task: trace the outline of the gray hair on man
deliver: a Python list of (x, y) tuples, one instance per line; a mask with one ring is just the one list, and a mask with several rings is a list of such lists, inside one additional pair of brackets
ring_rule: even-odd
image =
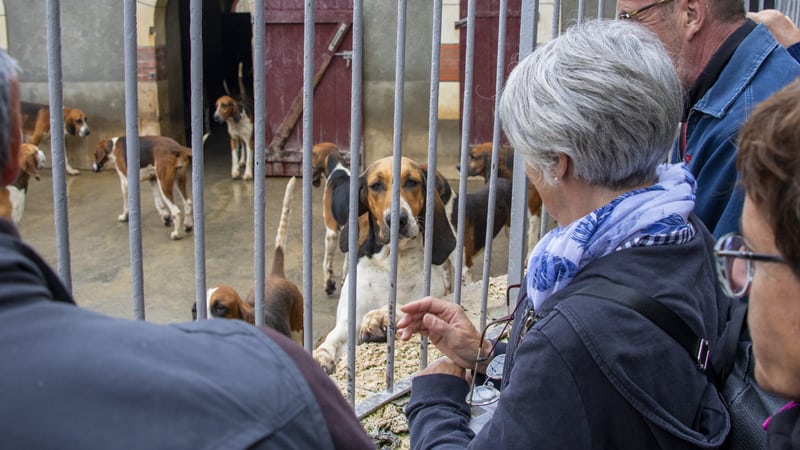
[(615, 20), (592, 20), (572, 27), (561, 36), (538, 48), (515, 68), (509, 78), (500, 102), (500, 115), (506, 135), (515, 149), (523, 155), (526, 163), (542, 173), (545, 183), (555, 183), (551, 172), (562, 152), (572, 160), (574, 175), (590, 184), (615, 189), (638, 186), (653, 181), (657, 164), (664, 162), (676, 138), (682, 107), (682, 88), (670, 59), (657, 36), (638, 24)]
[(4, 51), (0, 49), (0, 172), (7, 166), (11, 153), (10, 142), (11, 138), (10, 134), (11, 118), (11, 81), (17, 78), (19, 71), (18, 65), (14, 59)]

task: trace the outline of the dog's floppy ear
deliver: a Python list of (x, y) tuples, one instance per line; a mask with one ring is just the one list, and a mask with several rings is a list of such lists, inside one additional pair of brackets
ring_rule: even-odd
[(367, 177), (369, 169), (367, 169), (360, 175), (359, 180), (359, 198), (358, 213), (359, 217), (364, 214), (369, 212), (368, 197), (369, 192), (369, 188), (367, 184)]
[(24, 163), (20, 169), (29, 175), (29, 176), (34, 177), (38, 182), (40, 179), (37, 168), (37, 164), (36, 155), (35, 154), (24, 157)]
[(233, 113), (234, 122), (239, 123), (241, 119), (241, 106), (239, 102), (234, 102)]
[(74, 136), (77, 134), (75, 126), (72, 120), (68, 120), (65, 125), (66, 125), (66, 129), (67, 133)]
[(432, 256), (432, 263), (438, 265), (443, 264), (448, 258), (456, 246), (456, 238), (453, 233), (445, 211), (444, 206), (437, 192), (434, 196), (434, 215), (433, 232), (434, 236)]

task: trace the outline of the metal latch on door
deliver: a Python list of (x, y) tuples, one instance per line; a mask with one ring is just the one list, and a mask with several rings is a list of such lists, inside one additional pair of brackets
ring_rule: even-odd
[(353, 55), (353, 51), (344, 51), (342, 52), (334, 53), (334, 56), (340, 56), (344, 58), (346, 63), (346, 67), (349, 68), (350, 66)]

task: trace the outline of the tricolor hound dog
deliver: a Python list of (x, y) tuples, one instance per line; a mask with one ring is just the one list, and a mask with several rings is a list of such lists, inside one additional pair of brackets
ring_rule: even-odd
[[(486, 142), (470, 149), (468, 165), (468, 176), (482, 176), (487, 183), (490, 178), (492, 151), (492, 142)], [(542, 202), (540, 195), (531, 182), (527, 179), (528, 193), (528, 217), (529, 221), (528, 234), (528, 248), (529, 252), (539, 240)], [(512, 179), (513, 175), (513, 166), (514, 156), (512, 147), (503, 145), (500, 150), (498, 170), (498, 178)]]
[[(291, 338), (303, 346), (303, 297), (299, 288), (284, 276), (284, 251), (287, 241), (288, 218), (291, 212), (291, 202), (295, 181), (294, 177), (289, 180), (286, 188), (280, 222), (276, 236), (271, 275), (267, 277), (265, 287), (265, 324)], [(255, 292), (252, 288), (244, 302), (233, 287), (226, 285), (218, 285), (207, 290), (207, 310), (209, 319), (217, 318), (238, 319), (255, 324)], [(193, 309), (193, 318), (196, 318), (196, 303)]]
[[(174, 240), (180, 239), (184, 232), (191, 232), (193, 227), (192, 200), (186, 188), (187, 175), (191, 170), (192, 150), (167, 137), (161, 136), (139, 136), (140, 152), (139, 176), (141, 180), (149, 180), (156, 209), (166, 226), (174, 225), (170, 238)], [(118, 220), (125, 223), (128, 219), (128, 186), (126, 140), (124, 136), (101, 140), (95, 147), (93, 171), (98, 172), (107, 164), (113, 163), (119, 177), (123, 203), (123, 211)], [(183, 204), (183, 212), (176, 205), (173, 194), (175, 186)]]
[[(323, 269), (326, 295), (331, 295), (336, 289), (333, 267), (333, 255), (338, 242), (340, 231), (348, 221), (350, 172), (337, 146), (332, 143), (324, 142), (313, 145), (312, 154), (312, 184), (316, 187), (320, 187), (323, 176), (325, 180), (322, 211), (326, 230)], [(347, 257), (345, 257), (342, 272), (343, 278), (347, 270)]]
[[(434, 205), (426, 205), (426, 177), (418, 164), (410, 159), (402, 157), (399, 180), (393, 180), (393, 157), (388, 157), (374, 162), (359, 176), (359, 214), (363, 214), (360, 221), (359, 242), (357, 270), (356, 323), (360, 325), (359, 340), (363, 342), (385, 337), (387, 321), (387, 292), (396, 288), (397, 304), (402, 305), (423, 295), (424, 238), (433, 238), (430, 296), (442, 296), (446, 294), (442, 267), (455, 247), (455, 238), (446, 217), (445, 210), (438, 194), (434, 196)], [(348, 273), (340, 293), (335, 326), (313, 353), (315, 360), (329, 373), (333, 373), (337, 360), (341, 355), (347, 343), (349, 286), (347, 280)], [(400, 196), (398, 204), (397, 281), (390, 280), (390, 238), (392, 187), (394, 182), (400, 183)], [(433, 236), (423, 236), (426, 207), (434, 207)], [(347, 231), (347, 226), (341, 232), (340, 243), (346, 249)]]
[(254, 130), (253, 123), (243, 103), (223, 94), (216, 102), (216, 108), (213, 116), (215, 121), (226, 124), (229, 135), (232, 161), (231, 176), (234, 179), (240, 178), (240, 169), (244, 166), (244, 173), (241, 177), (245, 180), (253, 180)]
[(16, 226), (21, 222), (25, 207), (26, 196), (29, 180), (33, 176), (38, 182), (39, 178), (38, 169), (42, 168), (46, 160), (45, 154), (33, 144), (22, 144), (19, 153), (19, 172), (14, 183), (3, 188), (4, 194), (8, 196), (8, 200), (2, 199), (0, 203), (7, 204), (3, 209), (8, 211), (4, 211), (3, 216), (11, 218)]
[[(48, 105), (25, 102), (20, 102), (20, 109), (22, 117), (22, 126), (23, 134), (29, 137), (27, 142), (38, 147), (45, 136), (49, 135), (50, 131), (50, 109)], [(90, 133), (86, 114), (80, 109), (63, 107), (64, 127), (64, 133), (75, 136), (82, 137), (88, 136)], [(65, 154), (66, 172), (70, 175), (79, 175), (79, 171), (71, 167)]]

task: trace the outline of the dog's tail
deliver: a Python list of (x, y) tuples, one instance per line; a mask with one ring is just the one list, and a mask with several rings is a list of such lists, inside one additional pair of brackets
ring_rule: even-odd
[(285, 191), (280, 220), (275, 240), (275, 250), (272, 267), (272, 275), (284, 277), (284, 251), (287, 241), (288, 220), (292, 210), (292, 202), (296, 178), (292, 177), (288, 182)]

